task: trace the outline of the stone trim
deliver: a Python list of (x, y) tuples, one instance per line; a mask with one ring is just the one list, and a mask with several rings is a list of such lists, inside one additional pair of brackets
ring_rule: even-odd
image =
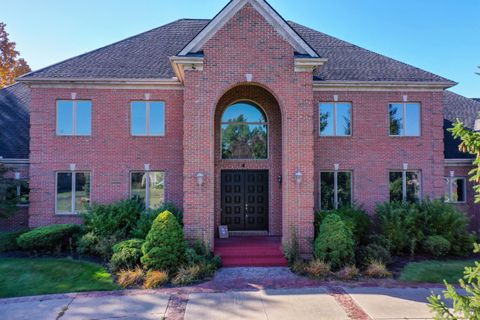
[(57, 88), (102, 89), (116, 89), (120, 88), (125, 89), (136, 89), (143, 88), (141, 89), (174, 90), (183, 90), (183, 87), (181, 83), (177, 78), (165, 79), (136, 79), (94, 78), (48, 78), (22, 79), (21, 78), (16, 80), (26, 84), (33, 88)]
[(474, 159), (444, 159), (444, 165), (448, 167), (451, 166), (473, 166), (473, 163)]

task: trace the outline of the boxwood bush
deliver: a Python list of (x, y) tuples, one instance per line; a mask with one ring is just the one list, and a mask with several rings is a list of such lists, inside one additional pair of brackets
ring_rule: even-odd
[(113, 254), (110, 261), (110, 266), (113, 271), (117, 271), (123, 269), (133, 269), (140, 265), (140, 259), (142, 255), (141, 248), (145, 240), (142, 239), (132, 239), (120, 242), (114, 245), (112, 249), (113, 250)]
[(22, 249), (32, 251), (59, 251), (72, 244), (75, 237), (80, 231), (80, 226), (72, 224), (59, 224), (36, 228), (31, 231), (24, 233), (17, 238), (17, 243)]
[(5, 252), (19, 250), (20, 248), (17, 243), (17, 238), (21, 235), (27, 231), (18, 231), (16, 232), (4, 232), (0, 233), (0, 252)]

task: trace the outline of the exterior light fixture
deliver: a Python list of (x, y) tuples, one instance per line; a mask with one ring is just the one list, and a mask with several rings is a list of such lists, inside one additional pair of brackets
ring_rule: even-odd
[(299, 170), (297, 170), (295, 174), (295, 180), (298, 186), (299, 185), (302, 183), (303, 175), (301, 171)]
[(74, 163), (70, 164), (69, 169), (70, 167), (70, 171), (75, 171), (76, 169), (76, 164), (72, 164)]
[(146, 171), (150, 171), (150, 167), (151, 168), (150, 164), (144, 164), (144, 170)]
[(202, 186), (204, 184), (205, 176), (202, 172), (200, 172), (196, 174), (197, 185), (200, 186)]

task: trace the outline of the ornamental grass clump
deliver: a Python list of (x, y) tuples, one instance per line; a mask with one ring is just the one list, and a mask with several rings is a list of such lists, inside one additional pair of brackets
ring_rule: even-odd
[(331, 268), (330, 264), (320, 260), (316, 259), (315, 259), (304, 265), (302, 272), (303, 271), (306, 273), (310, 276), (316, 278), (325, 278), (330, 276), (331, 274)]
[(151, 289), (159, 287), (167, 283), (169, 279), (168, 274), (168, 273), (164, 271), (151, 270), (149, 271), (148, 271), (145, 277), (144, 286), (144, 288), (149, 289)]
[(380, 261), (371, 261), (364, 272), (364, 275), (371, 278), (381, 279), (383, 278), (387, 278), (391, 277), (391, 274), (384, 263)]
[(162, 270), (170, 272), (175, 272), (178, 267), (185, 261), (185, 254), (187, 246), (184, 237), (182, 228), (173, 214), (169, 211), (165, 211), (159, 215), (154, 221), (150, 230), (142, 247), (143, 256), (141, 258), (141, 262), (147, 269)]
[(118, 284), (123, 288), (127, 288), (136, 285), (140, 285), (143, 281), (145, 274), (144, 270), (140, 267), (136, 267), (135, 269), (131, 269), (123, 270), (119, 271), (117, 274), (118, 279), (117, 280)]
[(329, 263), (334, 271), (352, 263), (354, 258), (354, 241), (351, 229), (345, 225), (345, 224), (339, 216), (335, 214), (329, 214), (323, 221), (320, 227), (319, 234), (314, 243), (314, 254), (316, 259)]

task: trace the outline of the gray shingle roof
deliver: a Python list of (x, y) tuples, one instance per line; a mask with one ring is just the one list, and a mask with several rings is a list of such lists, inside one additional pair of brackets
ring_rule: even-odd
[(459, 139), (454, 139), (451, 133), (446, 129), (451, 128), (457, 119), (461, 120), (467, 128), (472, 129), (474, 128), (475, 121), (480, 111), (480, 102), (470, 99), (447, 90), (444, 93), (444, 125), (445, 133), (444, 137), (445, 149), (445, 158), (450, 159), (455, 159), (472, 158), (471, 155), (460, 152), (458, 148), (460, 141)]
[(28, 159), (29, 155), (29, 128), (30, 124), (29, 117), (30, 89), (24, 84), (18, 83), (0, 90), (0, 156), (6, 159)]
[[(22, 79), (43, 78), (76, 78), (121, 79), (168, 79), (175, 76), (170, 64), (169, 57), (175, 55), (202, 30), (210, 20), (192, 19), (182, 19), (115, 43), (25, 75)], [(314, 75), (317, 80), (362, 81), (389, 81), (444, 82), (449, 80), (367, 50), (293, 22), (289, 22), (293, 29), (323, 57), (329, 60), (326, 65)]]

